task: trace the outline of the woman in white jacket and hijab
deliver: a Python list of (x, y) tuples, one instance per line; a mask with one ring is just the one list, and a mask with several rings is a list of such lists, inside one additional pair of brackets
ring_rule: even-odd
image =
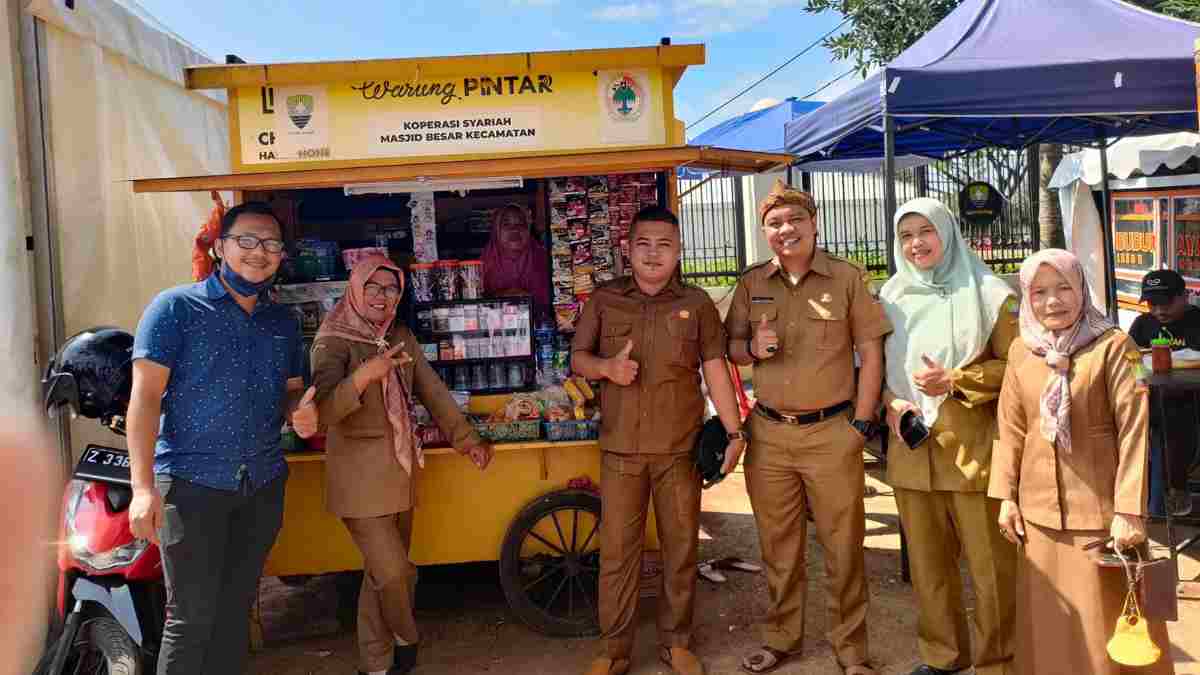
[[(897, 273), (883, 287), (879, 296), (895, 330), (885, 341), (886, 385), (883, 399), (889, 415), (888, 481), (894, 490), (907, 543), (919, 613), (919, 649), (922, 661), (912, 675), (944, 675), (973, 667), (979, 675), (1012, 675), (1016, 552), (996, 528), (999, 501), (987, 498), (992, 445), (997, 436), (996, 407), (1011, 342), (1019, 336), (1016, 293), (969, 249), (951, 212), (936, 199), (918, 198), (901, 205), (894, 218)], [(900, 419), (910, 410), (930, 430), (927, 439), (911, 448), (900, 438)], [(976, 600), (973, 618), (968, 626), (960, 579), (960, 557), (966, 560)]]

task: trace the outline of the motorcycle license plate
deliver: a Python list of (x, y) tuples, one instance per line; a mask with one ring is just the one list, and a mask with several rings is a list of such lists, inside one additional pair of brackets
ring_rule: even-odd
[(74, 478), (126, 485), (131, 483), (128, 452), (122, 450), (94, 445), (88, 445), (75, 468)]

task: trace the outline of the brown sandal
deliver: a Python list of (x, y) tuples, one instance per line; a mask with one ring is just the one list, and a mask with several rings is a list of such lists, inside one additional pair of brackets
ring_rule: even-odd
[(705, 671), (702, 664), (696, 656), (689, 649), (678, 647), (660, 647), (659, 657), (662, 662), (669, 667), (678, 675), (704, 675)]
[(596, 658), (590, 665), (585, 675), (624, 675), (628, 672), (630, 665), (630, 661), (626, 659)]
[(742, 659), (740, 666), (742, 671), (756, 675), (772, 672), (782, 666), (792, 655), (764, 645)]

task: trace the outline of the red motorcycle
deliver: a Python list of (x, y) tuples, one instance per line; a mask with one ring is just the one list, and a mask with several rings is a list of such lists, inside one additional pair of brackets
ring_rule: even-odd
[[(135, 539), (129, 528), (128, 509), (132, 499), (128, 452), (90, 444), (83, 452), (65, 489), (57, 559), (59, 575), (55, 629), (36, 671), (37, 675), (78, 674), (142, 675), (153, 672), (165, 619), (165, 589), (160, 551), (151, 541)], [(51, 362), (43, 382), (46, 409), (52, 414), (63, 409), (94, 419), (122, 436), (132, 381), (132, 335), (116, 328), (95, 328), (71, 337)]]

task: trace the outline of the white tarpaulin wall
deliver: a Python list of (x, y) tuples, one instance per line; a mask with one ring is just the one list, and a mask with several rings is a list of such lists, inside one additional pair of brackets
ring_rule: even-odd
[[(52, 157), (48, 168), (53, 184), (50, 216), (57, 234), (63, 319), (67, 336), (96, 325), (114, 325), (133, 332), (144, 306), (159, 290), (190, 281), (192, 239), (213, 205), (207, 193), (133, 195), (129, 178), (225, 173), (230, 172), (226, 112), (223, 97), (183, 88), (183, 66), (211, 61), (112, 0), (88, 0), (69, 10), (60, 2), (33, 0), (27, 9), (47, 24), (42, 49), (47, 72), (47, 121)], [(100, 428), (90, 422), (73, 424), (74, 446)]]
[(1102, 311), (1107, 311), (1107, 303), (1104, 298), (1104, 263), (1101, 215), (1095, 206), (1089, 186), (1080, 181), (1058, 191), (1067, 248), (1079, 258), (1084, 268), (1093, 304)]
[(6, 367), (0, 370), (0, 409), (8, 414), (23, 415), (36, 401), (35, 335), (36, 311), (33, 300), (29, 254), (26, 250), (25, 238), (28, 233), (28, 194), (25, 190), (27, 173), (19, 147), (24, 108), (19, 98), (22, 67), (17, 37), (19, 11), (15, 3), (0, 0), (0, 102), (0, 143), (6, 150), (0, 158), (0, 352), (7, 355)]

